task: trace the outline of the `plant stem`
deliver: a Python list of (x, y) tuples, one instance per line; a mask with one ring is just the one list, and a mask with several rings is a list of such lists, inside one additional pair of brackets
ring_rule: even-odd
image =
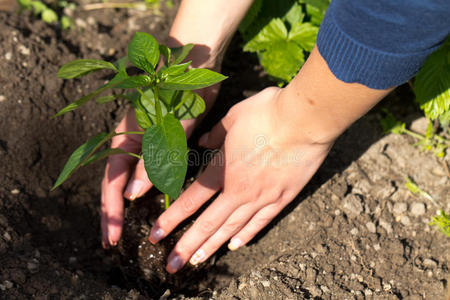
[(165, 194), (165, 209), (167, 210), (169, 208), (170, 204), (170, 198), (168, 194)]
[(159, 96), (159, 89), (157, 85), (156, 84), (153, 88), (155, 101), (155, 106), (156, 118), (157, 124), (162, 124), (162, 113), (160, 101)]
[(142, 131), (127, 131), (123, 132), (115, 133), (115, 136), (129, 134), (133, 134), (142, 135), (145, 133)]

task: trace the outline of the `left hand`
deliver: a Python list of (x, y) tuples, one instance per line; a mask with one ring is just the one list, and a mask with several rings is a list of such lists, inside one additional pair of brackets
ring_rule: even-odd
[(176, 273), (188, 261), (194, 265), (203, 262), (227, 241), (231, 239), (228, 247), (233, 251), (247, 243), (281, 211), (287, 204), (291, 202), (311, 178), (323, 161), (331, 148), (332, 142), (316, 143), (310, 139), (311, 132), (291, 125), (289, 120), (277, 114), (277, 98), (282, 89), (276, 88), (268, 88), (254, 96), (232, 107), (228, 114), (209, 132), (200, 139), (199, 145), (210, 148), (220, 148), (220, 152), (214, 157), (204, 172), (158, 219), (153, 228), (149, 240), (155, 244), (170, 233), (175, 227), (192, 214), (218, 192), (218, 196), (206, 209), (178, 242), (168, 257), (167, 272)]

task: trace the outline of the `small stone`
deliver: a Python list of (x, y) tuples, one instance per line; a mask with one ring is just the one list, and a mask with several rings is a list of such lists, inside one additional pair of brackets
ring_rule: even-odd
[(9, 289), (13, 287), (13, 283), (11, 281), (5, 280), (4, 283), (3, 283), (6, 288)]
[(26, 56), (30, 55), (30, 50), (23, 45), (19, 45), (18, 47), (18, 51), (23, 55)]
[(7, 52), (5, 55), (5, 59), (9, 61), (10, 60), (12, 59), (12, 53), (11, 52)]
[(21, 192), (17, 189), (13, 189), (12, 191), (11, 189), (11, 194), (16, 195), (20, 193)]
[(77, 258), (75, 257), (69, 257), (69, 264), (75, 264), (77, 262)]
[(437, 262), (435, 260), (428, 258), (427, 258), (423, 260), (423, 266), (430, 269), (433, 269), (437, 267)]
[(75, 18), (75, 25), (80, 28), (85, 28), (87, 27), (87, 23), (82, 19), (81, 18), (77, 18), (76, 20)]
[(425, 117), (421, 117), (411, 122), (410, 128), (411, 130), (421, 134), (425, 134), (427, 130), (429, 121)]
[(412, 215), (416, 217), (418, 217), (424, 214), (425, 214), (426, 209), (424, 203), (418, 202), (414, 202), (411, 206), (410, 210)]
[(11, 235), (7, 232), (6, 231), (3, 235), (3, 236), (6, 241), (11, 241)]
[(309, 288), (309, 291), (312, 297), (314, 297), (314, 298), (322, 296), (322, 291), (319, 287), (314, 285)]
[(265, 287), (270, 287), (270, 281), (264, 280), (266, 281), (261, 281), (261, 284)]
[(311, 283), (315, 282), (317, 274), (317, 271), (315, 269), (311, 268), (307, 268), (306, 273), (306, 281)]
[(39, 271), (39, 262), (35, 259), (33, 259), (33, 260), (27, 263), (27, 267), (28, 269), (31, 273), (35, 273)]
[(352, 217), (355, 217), (360, 215), (363, 211), (363, 206), (359, 197), (353, 194), (348, 194), (344, 199), (343, 205), (343, 209), (346, 213), (348, 215)]
[(376, 251), (379, 251), (381, 248), (380, 244), (374, 244), (374, 246), (373, 246)]
[(6, 101), (6, 97), (4, 95), (0, 95), (0, 103)]
[(367, 221), (366, 226), (369, 232), (374, 233), (376, 233), (376, 227), (374, 223), (372, 222), (368, 222)]
[(336, 209), (334, 213), (336, 216), (339, 216), (341, 212), (339, 209)]
[(385, 229), (388, 234), (392, 233), (393, 231), (392, 225), (388, 222), (382, 219), (379, 220), (379, 225), (384, 229)]
[(398, 202), (399, 203), (395, 203), (393, 207), (393, 214), (398, 216), (399, 215), (403, 214), (407, 209), (407, 205), (406, 203)]
[(405, 216), (402, 216), (400, 219), (400, 221), (403, 225), (408, 226), (410, 225), (410, 221), (409, 217)]
[(373, 291), (371, 289), (367, 288), (364, 290), (364, 294), (366, 297), (369, 296), (373, 295)]
[(245, 283), (240, 283), (238, 287), (239, 290), (242, 290), (247, 287), (247, 284)]
[(390, 285), (392, 284), (386, 283), (384, 285), (383, 283), (383, 288), (386, 292), (387, 291), (391, 290), (392, 286)]
[(350, 233), (353, 235), (357, 235), (359, 232), (359, 230), (355, 227), (352, 229), (351, 229)]
[(2, 284), (0, 284), (0, 290), (5, 291), (6, 290), (6, 286)]

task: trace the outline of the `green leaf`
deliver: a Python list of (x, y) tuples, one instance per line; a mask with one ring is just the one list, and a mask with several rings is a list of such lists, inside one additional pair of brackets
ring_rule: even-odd
[(387, 110), (383, 110), (386, 115), (383, 119), (380, 120), (380, 123), (384, 132), (386, 133), (403, 134), (405, 130), (405, 123), (400, 122), (396, 120), (394, 116), (389, 112)]
[(300, 23), (303, 21), (305, 15), (304, 14), (302, 11), (302, 8), (300, 4), (296, 2), (288, 11), (283, 19), (289, 23), (291, 27), (295, 25), (293, 24)]
[(143, 108), (139, 107), (135, 107), (136, 119), (138, 124), (142, 129), (146, 129), (153, 125), (156, 122), (152, 122), (152, 121), (147, 113)]
[(210, 86), (219, 82), (227, 78), (227, 77), (223, 75), (207, 69), (192, 69), (187, 72), (180, 75), (174, 76), (168, 76), (166, 80), (160, 83), (160, 87), (166, 89), (192, 90), (198, 89)]
[(178, 93), (174, 100), (173, 106), (178, 108), (174, 113), (175, 117), (180, 120), (184, 120), (191, 119), (195, 118), (204, 112), (206, 107), (205, 103), (202, 97), (196, 93), (190, 90), (186, 90)]
[(431, 226), (435, 226), (443, 233), (448, 237), (450, 237), (450, 215), (448, 215), (442, 210), (440, 210), (439, 215), (434, 216), (429, 224)]
[(300, 2), (304, 3), (308, 5), (318, 9), (319, 11), (324, 13), (327, 9), (330, 3), (330, 0), (301, 0)]
[(296, 23), (294, 25), (289, 33), (289, 40), (295, 41), (298, 44), (306, 51), (311, 52), (315, 44), (318, 31), (318, 27), (315, 26), (310, 23)]
[(65, 15), (64, 15), (62, 16), (61, 17), (61, 21), (60, 21), (62, 30), (66, 30), (72, 28), (74, 25), (74, 21), (69, 17)]
[(104, 69), (110, 69), (116, 71), (118, 71), (114, 65), (108, 62), (100, 60), (90, 59), (78, 59), (80, 60), (75, 60), (68, 63), (62, 66), (59, 70), (57, 74), (58, 78), (68, 79), (77, 78), (83, 76), (92, 72)]
[(161, 74), (161, 75), (166, 76), (170, 75), (174, 76), (183, 74), (189, 66), (191, 63), (191, 61), (190, 61), (183, 64), (173, 65), (165, 69), (160, 70)]
[(278, 18), (275, 18), (267, 25), (255, 36), (244, 46), (244, 51), (253, 52), (264, 50), (268, 50), (272, 48), (272, 47), (280, 42), (286, 41), (288, 37), (287, 29), (282, 20)]
[(310, 18), (310, 22), (315, 25), (319, 27), (321, 23), (325, 14), (325, 11), (322, 11), (318, 8), (314, 6), (308, 4), (306, 7), (307, 14)]
[(295, 43), (289, 42), (283, 41), (285, 42), (278, 43), (274, 45), (268, 50), (261, 54), (260, 55), (260, 60), (266, 72), (271, 76), (284, 81), (289, 82), (297, 73), (300, 68), (304, 62), (304, 57), (302, 49)]
[(186, 44), (186, 45), (179, 47), (175, 48), (171, 48), (172, 60), (172, 62), (168, 65), (176, 65), (181, 63), (188, 55), (194, 46), (193, 44)]
[(43, 2), (39, 1), (31, 1), (31, 6), (33, 7), (33, 11), (35, 15), (39, 15), (41, 13), (45, 10), (47, 9), (47, 7)]
[(78, 168), (103, 144), (109, 139), (115, 135), (115, 131), (108, 134), (106, 133), (101, 133), (96, 136), (92, 138), (82, 145), (75, 150), (69, 158), (54, 185), (51, 190), (53, 190), (67, 180), (72, 173)]
[(153, 74), (156, 66), (159, 60), (160, 53), (159, 50), (159, 46), (156, 40), (149, 34), (141, 32), (137, 32), (132, 39), (128, 46), (128, 58), (131, 63), (138, 68), (145, 71), (150, 74)]
[(161, 54), (165, 57), (166, 65), (169, 65), (169, 63), (171, 59), (171, 49), (168, 47), (164, 45), (159, 45), (159, 50)]
[(29, 0), (17, 0), (18, 3), (22, 8), (27, 9), (31, 9), (32, 7), (31, 2), (33, 1)]
[(242, 21), (241, 22), (239, 26), (239, 29), (241, 32), (245, 32), (258, 16), (261, 10), (262, 2), (264, 1), (260, 0), (255, 0)]
[(113, 88), (114, 87), (124, 80), (124, 79), (128, 77), (127, 73), (120, 72), (116, 74), (116, 75), (112, 80), (98, 89), (94, 91), (89, 94), (82, 97), (68, 105), (62, 109), (56, 114), (52, 117), (54, 118), (73, 110), (77, 109), (78, 108), (90, 100), (96, 97), (103, 92), (109, 88)]
[(119, 59), (113, 63), (116, 68), (119, 72), (125, 72), (126, 74), (126, 68), (128, 60), (128, 57), (126, 56)]
[(115, 88), (121, 88), (125, 89), (130, 88), (138, 88), (142, 87), (147, 86), (151, 83), (151, 79), (149, 76), (145, 75), (139, 75), (135, 76), (132, 76), (125, 79), (120, 83), (115, 86)]
[(96, 153), (91, 156), (81, 164), (81, 166), (85, 166), (94, 162), (105, 158), (111, 155), (123, 154), (127, 154), (129, 153), (119, 148), (107, 148), (109, 149), (105, 149)]
[(56, 12), (51, 9), (47, 8), (42, 13), (41, 17), (44, 22), (49, 23), (49, 24), (54, 23), (58, 21), (58, 17), (56, 13)]
[(146, 130), (142, 142), (142, 150), (145, 168), (150, 181), (162, 192), (167, 194), (174, 199), (178, 198), (185, 180), (187, 168), (187, 145), (185, 133), (180, 121), (175, 118), (172, 114), (167, 114), (163, 119), (162, 124), (155, 124)]
[(424, 111), (426, 116), (431, 119), (435, 119), (444, 114), (450, 110), (450, 64), (447, 59), (447, 56), (450, 51), (450, 44), (444, 44), (443, 46), (429, 56), (424, 65), (417, 75), (415, 81), (415, 86), (414, 90), (416, 97), (416, 101)]

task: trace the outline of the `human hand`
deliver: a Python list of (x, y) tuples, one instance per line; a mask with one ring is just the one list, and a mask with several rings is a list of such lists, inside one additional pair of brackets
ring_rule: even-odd
[(200, 145), (209, 148), (220, 148), (219, 152), (212, 160), (205, 171), (157, 220), (151, 232), (150, 240), (153, 244), (165, 237), (180, 223), (195, 212), (219, 191), (218, 195), (178, 242), (169, 256), (166, 268), (169, 273), (175, 273), (189, 260), (194, 265), (203, 262), (215, 252), (220, 246), (231, 238), (228, 248), (235, 250), (248, 242), (280, 212), (300, 191), (310, 179), (323, 161), (330, 149), (332, 142), (316, 143), (309, 138), (310, 134), (304, 134), (302, 128), (289, 127), (289, 119), (282, 119), (277, 113), (277, 99), (281, 89), (275, 88), (268, 88), (254, 96), (232, 107), (228, 114), (208, 133), (200, 138)]

